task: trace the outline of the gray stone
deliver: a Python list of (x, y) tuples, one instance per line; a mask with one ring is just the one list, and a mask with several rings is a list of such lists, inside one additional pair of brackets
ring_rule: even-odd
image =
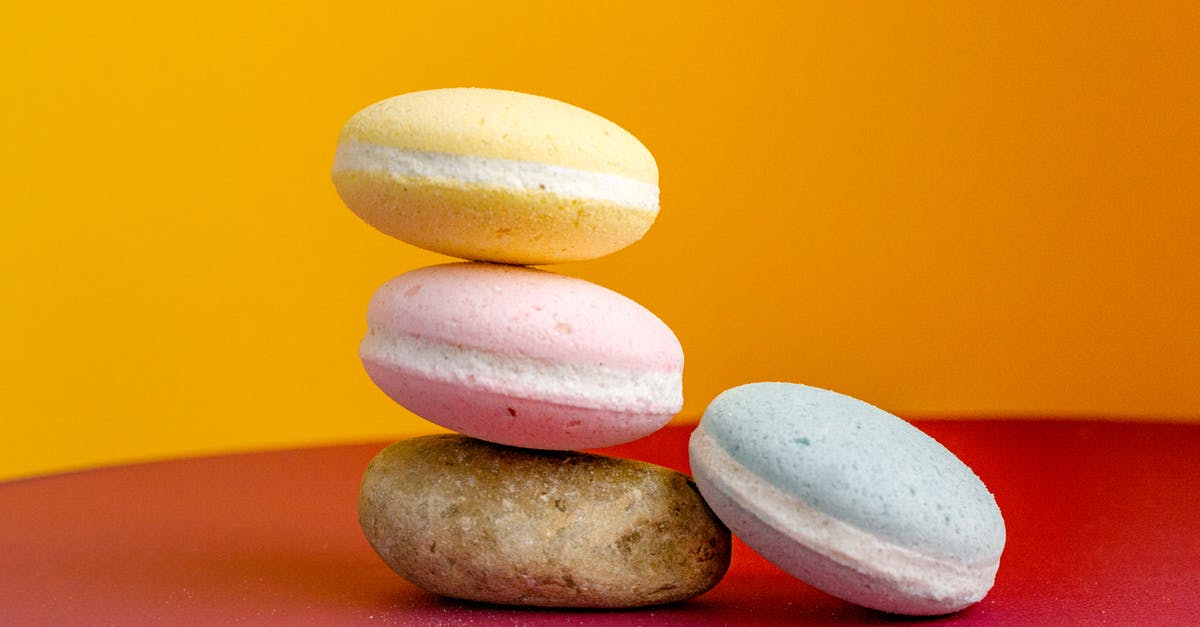
[(576, 452), (530, 450), (497, 445), (459, 435), (438, 435), (405, 440), (388, 447), (371, 462), (364, 476), (359, 503), (359, 520), (369, 543), (394, 571), (420, 588), (451, 597), (492, 603), (556, 607), (634, 607), (672, 602), (694, 597), (713, 587), (727, 571), (730, 557), (730, 534), (701, 498), (693, 482), (685, 475), (653, 464)]

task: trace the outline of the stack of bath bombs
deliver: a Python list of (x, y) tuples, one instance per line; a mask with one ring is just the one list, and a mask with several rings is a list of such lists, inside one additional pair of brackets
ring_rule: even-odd
[(648, 150), (629, 133), (606, 119), (560, 101), (508, 91), (466, 88), (414, 92), (379, 102), (355, 114), (342, 129), (333, 166), (333, 182), (346, 205), (370, 225), (409, 244), (469, 261), (416, 269), (379, 287), (367, 307), (368, 330), (359, 350), (368, 375), (389, 397), (421, 417), (458, 433), (409, 439), (387, 447), (368, 465), (360, 492), (359, 519), (368, 541), (395, 572), (426, 590), (453, 597), (493, 603), (565, 607), (634, 607), (684, 600), (714, 587), (729, 566), (730, 536), (686, 475), (658, 466), (577, 451), (630, 442), (658, 430), (681, 409), (683, 352), (673, 332), (651, 312), (620, 294), (583, 280), (529, 267), (591, 259), (617, 251), (641, 238), (658, 215), (657, 165)]

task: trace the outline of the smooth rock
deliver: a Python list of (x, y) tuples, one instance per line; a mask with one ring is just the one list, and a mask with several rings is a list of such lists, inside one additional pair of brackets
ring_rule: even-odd
[(402, 441), (388, 447), (371, 462), (362, 481), (358, 514), (365, 536), (385, 562), (403, 578), (428, 591), (455, 598), (502, 604), (556, 607), (613, 608), (653, 605), (689, 599), (710, 589), (722, 578), (730, 562), (730, 533), (702, 500), (695, 485), (686, 475), (652, 464), (584, 453), (513, 448), (457, 435), (436, 435)]

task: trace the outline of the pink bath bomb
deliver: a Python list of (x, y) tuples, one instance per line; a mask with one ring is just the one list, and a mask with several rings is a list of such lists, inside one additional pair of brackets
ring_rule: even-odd
[(368, 375), (388, 396), (417, 415), (459, 433), (497, 443), (530, 448), (570, 450), (611, 446), (641, 438), (661, 428), (682, 408), (682, 348), (672, 331), (659, 318), (637, 303), (617, 293), (584, 280), (530, 268), (484, 263), (457, 263), (420, 268), (390, 280), (375, 293), (367, 309), (368, 330), (359, 350)]

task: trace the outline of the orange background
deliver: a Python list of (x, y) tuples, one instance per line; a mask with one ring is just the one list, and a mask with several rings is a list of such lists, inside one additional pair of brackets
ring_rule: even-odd
[(1200, 420), (1200, 176), (1200, 11), (1195, 3), (865, 3), (593, 3), (279, 3), (272, 8), (218, 0), (196, 6), (156, 2), (36, 3), (9, 9), (0, 30), (6, 92), (3, 102), (0, 347), (0, 477), (183, 454), (395, 437), (433, 430), (374, 390), (355, 357), (368, 297), (388, 277), (444, 259), (389, 239), (360, 222), (339, 203), (328, 176), (339, 126), (371, 102), (406, 91), (447, 86), (499, 87), (547, 95), (593, 110), (631, 130), (656, 154), (662, 176), (662, 214), (644, 241), (608, 258), (553, 268), (623, 291), (673, 326), (687, 351), (684, 418), (694, 419), (726, 387), (756, 380), (800, 381), (849, 393), (906, 416), (1081, 416)]

